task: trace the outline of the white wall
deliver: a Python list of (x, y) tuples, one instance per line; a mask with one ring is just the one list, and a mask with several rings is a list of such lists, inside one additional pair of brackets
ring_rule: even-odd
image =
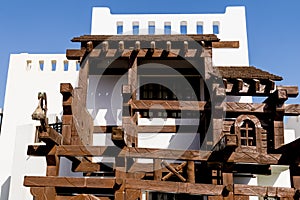
[[(21, 189), (17, 186), (22, 184), (19, 173), (22, 172), (22, 177), (31, 170), (26, 163), (32, 163), (33, 158), (27, 159), (27, 148), (24, 148), (29, 141), (34, 142), (34, 126), (39, 124), (31, 119), (31, 115), (37, 106), (38, 102), (37, 96), (39, 92), (46, 92), (48, 101), (48, 113), (53, 119), (55, 115), (60, 115), (62, 112), (62, 96), (60, 93), (60, 83), (64, 82), (68, 82), (75, 86), (77, 85), (78, 71), (76, 71), (76, 61), (69, 61), (69, 70), (64, 72), (64, 61), (67, 60), (64, 54), (11, 54), (10, 59), (7, 80), (4, 108), (5, 111), (3, 117), (2, 129), (0, 137), (0, 163), (6, 163), (1, 165), (0, 176), (0, 187), (11, 177), (11, 181), (16, 184), (12, 185), (10, 194), (18, 193)], [(33, 166), (40, 166), (40, 169), (45, 170), (43, 163), (39, 163), (38, 158)], [(4, 189), (0, 192), (3, 198), (7, 195), (8, 191)], [(56, 61), (56, 70), (52, 72), (52, 62)], [(44, 61), (44, 70), (40, 70), (40, 61)], [(11, 196), (10, 199), (17, 199)], [(15, 164), (13, 166), (13, 160), (15, 160)], [(18, 144), (15, 147), (15, 141)], [(15, 183), (18, 179), (19, 183)]]
[(139, 34), (148, 34), (148, 25), (150, 21), (155, 23), (156, 34), (163, 34), (165, 22), (170, 22), (171, 26), (172, 34), (180, 34), (180, 24), (183, 20), (187, 22), (187, 34), (197, 34), (197, 23), (200, 22), (203, 24), (203, 34), (213, 34), (213, 24), (219, 24), (219, 34), (216, 35), (223, 41), (240, 41), (240, 49), (213, 49), (213, 64), (216, 66), (228, 65), (237, 66), (241, 65), (244, 66), (249, 66), (248, 52), (247, 33), (246, 22), (245, 7), (227, 7), (225, 13), (217, 14), (111, 14), (110, 9), (103, 7), (93, 7), (91, 33), (93, 35), (117, 35), (117, 22), (123, 22), (123, 34), (133, 34), (133, 23), (138, 22), (140, 31)]

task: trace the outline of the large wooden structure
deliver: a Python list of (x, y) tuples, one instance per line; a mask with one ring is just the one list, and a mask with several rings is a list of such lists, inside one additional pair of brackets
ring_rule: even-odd
[[(284, 116), (295, 116), (300, 114), (300, 104), (285, 104), (286, 99), (298, 96), (298, 88), (291, 86), (276, 86), (274, 82), (283, 78), (252, 67), (212, 67), (212, 48), (239, 48), (238, 41), (221, 41), (214, 35), (113, 36), (115, 37), (93, 35), (74, 38), (73, 42), (81, 42), (81, 50), (67, 50), (68, 59), (79, 60), (81, 64), (78, 87), (74, 88), (69, 83), (62, 83), (60, 89), (63, 99), (63, 116), (61, 125), (42, 123), (41, 127), (37, 127), (37, 136), (45, 145), (28, 145), (28, 156), (45, 156), (47, 163), (47, 176), (25, 176), (24, 185), (31, 188), (31, 192), (36, 200), (57, 199), (104, 199), (129, 200), (142, 199), (142, 192), (150, 199), (167, 199), (171, 196), (176, 199), (201, 199), (207, 196), (209, 200), (220, 199), (247, 199), (251, 196), (270, 197), (285, 199), (299, 199), (300, 181), (300, 151), (298, 147), (300, 140), (284, 145)], [(122, 87), (123, 102), (122, 126), (94, 126), (93, 121), (86, 108), (88, 76), (91, 72), (111, 75), (128, 73), (128, 83)], [(199, 148), (189, 150), (149, 148), (140, 148), (138, 142), (139, 133), (159, 132), (160, 134), (180, 131), (180, 126), (142, 126), (137, 123), (139, 117), (148, 118), (150, 109), (165, 112), (167, 116), (178, 117), (178, 113), (196, 113), (199, 119), (199, 124), (186, 126), (184, 130), (195, 130), (200, 136)], [(141, 95), (137, 99), (138, 85), (138, 74), (143, 73), (156, 73), (148, 69), (139, 72), (139, 65), (150, 62), (167, 63), (183, 76), (197, 75), (199, 86), (193, 85), (197, 97), (193, 100), (174, 98), (147, 98)], [(257, 186), (234, 184), (233, 178), (237, 174), (270, 174), (270, 165), (290, 165), (292, 188)], [(83, 177), (63, 177), (59, 175), (60, 157), (65, 157), (72, 162), (72, 171), (83, 172)], [(94, 132), (110, 133), (115, 146), (93, 146), (92, 136)], [(245, 103), (224, 101), (225, 96), (255, 96), (266, 97), (262, 103)], [(93, 162), (93, 157), (114, 157), (114, 163)], [(137, 158), (152, 159), (151, 163), (139, 163)], [(111, 60), (115, 60), (107, 66), (101, 66)]]

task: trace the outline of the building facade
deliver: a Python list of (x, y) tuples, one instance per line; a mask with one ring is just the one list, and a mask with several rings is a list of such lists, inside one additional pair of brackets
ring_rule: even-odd
[[(100, 50), (92, 52), (97, 56), (101, 55), (100, 51), (111, 52), (106, 55), (104, 69), (90, 70), (88, 78), (86, 109), (92, 118), (94, 127), (110, 127), (123, 125), (124, 121), (122, 112), (124, 95), (120, 92), (129, 80), (127, 74), (109, 72), (106, 68), (115, 67), (120, 71), (119, 66), (126, 65), (116, 58), (116, 52), (110, 49), (118, 49), (131, 51), (138, 49), (157, 49), (161, 44), (155, 39), (155, 35), (165, 34), (170, 40), (164, 39), (164, 49), (186, 49), (201, 49), (202, 47), (195, 47), (200, 40), (188, 41), (192, 34), (214, 34), (222, 41), (239, 41), (239, 48), (217, 48), (212, 45), (212, 55), (211, 60), (212, 66), (249, 66), (246, 23), (244, 7), (227, 7), (225, 13), (219, 14), (163, 14), (123, 15), (111, 14), (108, 8), (93, 8), (91, 35), (106, 35), (110, 37), (105, 40), (97, 39), (92, 45), (92, 49)], [(78, 85), (81, 79), (79, 75), (80, 62), (83, 69), (84, 60), (72, 58), (79, 61), (68, 60), (66, 55), (26, 54), (15, 54), (11, 55), (7, 82), (1, 136), (1, 160), (6, 164), (0, 172), (1, 194), (1, 199), (32, 199), (29, 189), (23, 186), (24, 176), (42, 176), (46, 174), (47, 164), (45, 158), (27, 155), (27, 146), (34, 143), (36, 135), (36, 127), (40, 123), (31, 120), (31, 115), (36, 107), (36, 99), (38, 92), (47, 92), (47, 113), (49, 124), (62, 121), (64, 109), (62, 105), (63, 98), (59, 91), (62, 83), (70, 83), (75, 88), (84, 88), (84, 85)], [(139, 88), (136, 93), (136, 100), (148, 100), (154, 97), (161, 100), (171, 100), (172, 93), (165, 88), (177, 88), (181, 86), (182, 82), (176, 85), (176, 81), (183, 75), (171, 73), (166, 76), (159, 74), (162, 78), (157, 82), (153, 84), (153, 76), (158, 76), (157, 71), (150, 75), (149, 70), (153, 63), (150, 58), (151, 62), (142, 63), (145, 67), (145, 72), (138, 81)], [(191, 141), (201, 141), (193, 134), (177, 135), (177, 140), (173, 143), (168, 142), (175, 138), (175, 131), (162, 134), (144, 132), (139, 135), (139, 139), (135, 142), (131, 141), (131, 146), (137, 145), (144, 148), (183, 149), (195, 148)], [(290, 187), (290, 171), (287, 165), (271, 166), (271, 175), (239, 176), (234, 179), (235, 183), (255, 185), (265, 185), (277, 187)], [(138, 124), (142, 126), (164, 126), (193, 125), (198, 122), (196, 117), (189, 117), (178, 120), (178, 113), (155, 112), (155, 107), (153, 111), (139, 112)], [(90, 145), (112, 146), (111, 133), (102, 134), (94, 130), (89, 139), (83, 143)], [(71, 172), (71, 162), (61, 157), (59, 176), (82, 177), (82, 173)], [(200, 94), (193, 97), (198, 101), (207, 100), (204, 87), (205, 80), (195, 80), (203, 83), (196, 89)], [(242, 102), (251, 102), (251, 98), (244, 95), (235, 95), (235, 101)], [(148, 39), (148, 43), (139, 42), (139, 35), (153, 35), (154, 40)], [(285, 131), (286, 139), (291, 138), (286, 143), (295, 139), (295, 135), (292, 129), (291, 131)], [(195, 77), (187, 74), (183, 76), (189, 85), (193, 85)], [(127, 35), (137, 36), (138, 40), (134, 39), (128, 42), (121, 39), (122, 35)], [(107, 158), (99, 157), (94, 158), (94, 162), (112, 162)], [(183, 44), (177, 44), (172, 35), (183, 35), (180, 40)], [(154, 62), (161, 65), (159, 69), (169, 69), (167, 64), (163, 62)], [(172, 65), (181, 68), (179, 65), (191, 65), (175, 61)], [(242, 141), (248, 144), (252, 143), (249, 138)], [(147, 163), (147, 160), (140, 159), (139, 163)], [(185, 98), (189, 96), (188, 92), (181, 95)], [(76, 40), (83, 43), (84, 37)], [(106, 42), (105, 41), (118, 41), (118, 43)], [(164, 88), (157, 86), (165, 84)], [(89, 54), (90, 58), (95, 55)], [(189, 70), (188, 66), (183, 66)], [(206, 74), (202, 74), (202, 79)], [(170, 97), (164, 99), (166, 95)], [(184, 143), (185, 138), (188, 143)], [(189, 88), (183, 90), (188, 91)]]

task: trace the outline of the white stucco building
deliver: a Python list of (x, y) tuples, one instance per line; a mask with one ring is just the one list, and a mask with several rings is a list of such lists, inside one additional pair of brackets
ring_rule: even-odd
[[(27, 145), (34, 142), (36, 122), (31, 119), (31, 115), (37, 105), (37, 96), (38, 92), (43, 91), (47, 93), (48, 101), (48, 115), (50, 122), (54, 120), (61, 115), (62, 111), (61, 101), (62, 97), (59, 91), (59, 87), (60, 83), (67, 82), (76, 87), (78, 76), (78, 68), (79, 64), (74, 61), (68, 61), (65, 55), (49, 54), (32, 54), (22, 53), (20, 54), (12, 54), (10, 58), (6, 89), (3, 118), (0, 139), (0, 161), (2, 164), (0, 172), (0, 183), (1, 189), (0, 200), (32, 199), (28, 188), (23, 187), (23, 179), (24, 175), (45, 175), (45, 162), (44, 158), (31, 157), (26, 155)], [(109, 8), (93, 8), (91, 34), (96, 35), (141, 34), (216, 34), (222, 41), (240, 41), (240, 47), (236, 49), (213, 49), (213, 65), (218, 66), (249, 66), (247, 34), (245, 11), (245, 7), (227, 7), (224, 13), (216, 14), (141, 14), (111, 14)], [(274, 176), (269, 181), (266, 177), (258, 176), (249, 179), (235, 180), (238, 182), (248, 182), (254, 185), (258, 184), (265, 185), (271, 184), (276, 186), (289, 187), (289, 175), (288, 168), (283, 166), (274, 170)], [(105, 121), (100, 112), (96, 114), (98, 125), (116, 123), (116, 122)], [(109, 79), (104, 84), (111, 85), (115, 85), (117, 80)], [(291, 135), (290, 138), (295, 139), (295, 132), (292, 130), (286, 133)], [(101, 143), (101, 138), (95, 138), (95, 144)], [(94, 87), (93, 80), (91, 80), (90, 90)], [(240, 101), (249, 101), (249, 98), (245, 98)]]

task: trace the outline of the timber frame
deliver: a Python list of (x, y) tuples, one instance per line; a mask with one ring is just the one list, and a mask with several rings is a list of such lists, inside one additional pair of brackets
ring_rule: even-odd
[[(286, 99), (298, 96), (298, 88), (294, 86), (276, 86), (274, 81), (279, 81), (283, 78), (250, 66), (242, 66), (238, 67), (228, 66), (212, 67), (212, 48), (239, 48), (239, 41), (221, 41), (214, 35), (199, 35), (106, 36), (96, 35), (87, 35), (75, 38), (71, 41), (81, 43), (81, 50), (67, 49), (67, 59), (79, 60), (81, 64), (78, 87), (74, 88), (70, 83), (61, 83), (60, 90), (63, 97), (63, 113), (61, 131), (50, 125), (45, 129), (37, 127), (37, 138), (45, 143), (44, 145), (29, 145), (27, 154), (33, 156), (45, 156), (47, 163), (46, 176), (25, 176), (24, 185), (31, 188), (31, 192), (36, 200), (89, 199), (100, 199), (131, 200), (142, 199), (143, 192), (148, 199), (161, 199), (171, 193), (177, 199), (200, 199), (206, 195), (209, 200), (226, 199), (249, 199), (249, 196), (274, 197), (281, 199), (299, 199), (300, 189), (300, 139), (288, 144), (284, 144), (284, 116), (300, 116), (300, 104), (285, 104)], [(148, 60), (163, 60), (167, 62), (177, 60), (187, 60), (202, 70), (202, 77), (207, 84), (207, 89), (204, 93), (212, 92), (196, 101), (160, 100), (137, 99), (137, 78), (139, 65)], [(114, 58), (126, 64), (117, 69), (109, 68), (104, 73), (111, 74), (128, 72), (128, 84), (122, 86), (123, 101), (122, 126), (94, 126), (92, 118), (86, 108), (88, 77), (92, 70), (89, 64)], [(201, 149), (192, 150), (140, 148), (138, 144), (138, 134), (143, 132), (176, 133), (180, 127), (176, 126), (141, 126), (137, 125), (138, 112), (162, 108), (168, 111), (189, 111), (201, 113), (200, 123), (196, 128), (201, 138), (209, 132), (212, 136), (200, 141)], [(257, 174), (270, 175), (270, 165), (289, 165), (291, 174), (291, 188), (246, 185), (234, 184), (233, 178), (239, 174), (250, 176)], [(83, 177), (63, 177), (59, 175), (60, 157), (68, 158), (72, 163), (72, 172), (82, 172)], [(226, 96), (255, 96), (266, 97), (263, 103), (244, 103), (223, 101)], [(111, 133), (114, 146), (93, 146), (92, 134)], [(115, 159), (113, 163), (94, 162), (92, 157), (109, 157)], [(137, 158), (152, 159), (151, 163), (136, 163)], [(214, 83), (215, 77), (221, 77), (221, 83)], [(192, 71), (193, 66), (179, 72)], [(220, 117), (218, 110), (225, 114)], [(207, 128), (210, 122), (213, 129)], [(213, 99), (220, 103), (213, 104)], [(196, 130), (187, 126), (186, 129)]]

